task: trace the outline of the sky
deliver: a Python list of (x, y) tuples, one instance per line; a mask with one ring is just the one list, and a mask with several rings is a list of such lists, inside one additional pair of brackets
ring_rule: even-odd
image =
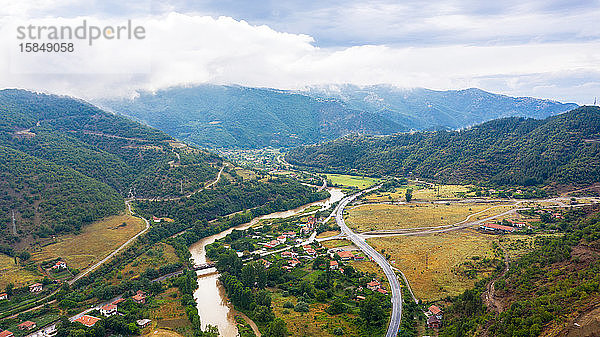
[[(389, 84), (404, 88), (421, 87), (440, 90), (461, 89), (473, 87), (513, 96), (530, 96), (591, 105), (600, 91), (600, 1), (570, 0), (499, 1), (475, 0), (390, 1), (266, 0), (262, 1), (206, 0), (129, 1), (99, 0), (0, 0), (0, 59), (0, 88), (16, 87), (93, 99), (118, 96), (131, 97), (141, 90), (154, 90), (207, 83), (298, 89), (313, 85), (348, 83), (359, 85)], [(84, 22), (102, 28), (131, 24), (145, 28), (144, 40), (94, 40), (91, 46), (87, 40), (18, 39), (17, 26), (80, 26)], [(20, 44), (28, 42), (74, 42), (74, 52), (22, 52)]]

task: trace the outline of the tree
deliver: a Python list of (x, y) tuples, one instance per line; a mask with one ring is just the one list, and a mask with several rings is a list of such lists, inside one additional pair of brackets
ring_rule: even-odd
[(384, 320), (386, 316), (385, 312), (382, 307), (380, 301), (374, 296), (368, 296), (365, 300), (361, 302), (360, 307), (360, 317), (364, 320), (367, 325), (371, 325), (373, 326), (378, 324)]
[(406, 190), (406, 192), (405, 196), (406, 202), (410, 202), (412, 199), (412, 188), (411, 190), (410, 188)]
[(286, 337), (288, 334), (288, 332), (286, 324), (281, 318), (277, 318), (268, 324), (267, 329), (267, 334), (265, 334), (269, 337)]

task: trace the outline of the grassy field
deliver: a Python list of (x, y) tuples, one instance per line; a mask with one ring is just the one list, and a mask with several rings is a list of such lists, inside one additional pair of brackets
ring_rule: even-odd
[(241, 168), (237, 168), (236, 167), (235, 172), (245, 180), (247, 180), (256, 178), (256, 175), (254, 171), (249, 170)]
[[(348, 210), (347, 222), (348, 226), (360, 232), (373, 230), (429, 227), (453, 224), (463, 220), (469, 215), (489, 208), (492, 205), (486, 204), (458, 204), (454, 203), (449, 205), (443, 204), (409, 204), (403, 205), (373, 204), (361, 205)], [(476, 220), (475, 216), (472, 220)]]
[(82, 270), (104, 257), (139, 232), (144, 228), (144, 223), (141, 219), (133, 217), (129, 215), (120, 215), (118, 216), (112, 216), (84, 227), (82, 233), (78, 234), (71, 234), (58, 237), (55, 243), (42, 247), (32, 253), (32, 259), (37, 262), (54, 259), (60, 257), (71, 267)]
[(179, 260), (172, 246), (165, 243), (160, 242), (130, 263), (127, 265), (117, 274), (111, 280), (113, 284), (117, 284), (127, 280), (136, 278), (148, 268), (157, 268), (163, 265), (179, 262)]
[(482, 234), (470, 229), (459, 231), (423, 236), (377, 238), (369, 239), (368, 243), (378, 250), (385, 249), (385, 253), (390, 255), (394, 265), (406, 275), (415, 294), (419, 299), (427, 301), (438, 300), (450, 296), (454, 296), (473, 286), (476, 280), (461, 277), (453, 273), (452, 269), (461, 263), (475, 256), (482, 258), (486, 256), (493, 258), (492, 243), (498, 236)]
[(23, 286), (34, 283), (36, 282), (33, 282), (42, 278), (42, 274), (36, 271), (23, 268), (19, 266), (15, 265), (13, 258), (3, 254), (0, 254), (0, 290), (5, 289), (6, 285), (10, 283), (14, 284), (18, 287)]
[(358, 189), (363, 189), (369, 187), (378, 183), (379, 179), (364, 177), (347, 175), (337, 174), (327, 174), (327, 179), (330, 180), (333, 184), (360, 188)]
[[(176, 332), (177, 335), (189, 336), (193, 336), (191, 324), (186, 316), (185, 309), (181, 304), (181, 295), (177, 288), (170, 288), (156, 297), (156, 304), (149, 308), (149, 317), (152, 321), (151, 326), (145, 329), (145, 334), (155, 336), (154, 331), (159, 330), (165, 330), (171, 333)], [(169, 337), (173, 336), (172, 334), (168, 334)]]
[(347, 246), (352, 245), (352, 242), (348, 240), (342, 239), (336, 239), (334, 240), (330, 240), (321, 242), (321, 243), (324, 247), (329, 249), (334, 248), (343, 247)]
[(364, 197), (364, 199), (371, 202), (392, 201), (404, 201), (407, 188), (412, 188), (413, 200), (427, 201), (459, 198), (460, 196), (468, 191), (470, 186), (466, 185), (436, 185), (435, 189), (428, 187), (418, 186), (414, 184), (409, 184), (409, 185), (397, 188), (392, 192), (374, 193)]
[(327, 232), (322, 232), (322, 233), (316, 236), (316, 238), (325, 238), (335, 236), (341, 233), (338, 231), (325, 231)]
[(309, 307), (309, 312), (305, 313), (297, 312), (292, 309), (284, 309), (283, 304), (288, 301), (292, 302), (295, 306), (297, 300), (294, 296), (284, 297), (278, 292), (273, 293), (272, 302), (273, 310), (277, 317), (282, 318), (286, 323), (290, 336), (334, 336), (332, 332), (337, 327), (341, 327), (344, 331), (344, 336), (359, 336), (356, 326), (352, 322), (356, 317), (356, 315), (346, 314), (331, 316), (324, 311), (328, 305), (321, 303), (311, 303)]

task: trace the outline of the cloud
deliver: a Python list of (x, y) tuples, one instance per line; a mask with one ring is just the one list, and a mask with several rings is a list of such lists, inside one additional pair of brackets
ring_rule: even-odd
[[(583, 102), (597, 90), (600, 79), (600, 50), (592, 29), (580, 32), (581, 39), (569, 42), (540, 40), (526, 43), (516, 41), (484, 44), (459, 43), (399, 44), (369, 44), (344, 47), (321, 47), (312, 35), (281, 32), (267, 25), (258, 25), (224, 16), (219, 17), (172, 12), (164, 14), (135, 17), (134, 22), (147, 28), (147, 38), (142, 41), (96, 41), (91, 47), (79, 42), (73, 54), (23, 54), (18, 51), (14, 28), (19, 23), (78, 25), (84, 20), (100, 26), (124, 24), (123, 16), (80, 16), (68, 18), (31, 18), (26, 15), (6, 17), (0, 30), (0, 49), (11, 52), (0, 58), (0, 87), (19, 87), (68, 94), (90, 99), (108, 96), (132, 96), (139, 90), (156, 90), (172, 86), (205, 83), (232, 84), (293, 89), (315, 84), (350, 83), (361, 85), (387, 83), (403, 87), (424, 87), (436, 89), (452, 89), (474, 87), (515, 95), (528, 95), (572, 101)], [(487, 21), (476, 16), (455, 16), (452, 5), (448, 4), (448, 10), (440, 10), (434, 15), (443, 15), (445, 19), (419, 23), (394, 23), (399, 31), (423, 32), (428, 24), (433, 30), (462, 31), (464, 41), (485, 39), (501, 26), (518, 34), (517, 24), (511, 25), (511, 18), (498, 17)], [(370, 17), (381, 11), (402, 11), (384, 3), (381, 8), (351, 9), (356, 17), (363, 16)], [(20, 9), (21, 13), (29, 13), (27, 9)], [(533, 23), (528, 29), (536, 31)], [(492, 21), (495, 27), (486, 26)], [(487, 12), (495, 9), (480, 9)]]

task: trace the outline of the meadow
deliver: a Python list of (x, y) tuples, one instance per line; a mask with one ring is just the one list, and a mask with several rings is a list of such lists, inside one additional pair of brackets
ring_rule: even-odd
[(357, 176), (338, 174), (327, 174), (327, 179), (331, 181), (335, 185), (340, 185), (350, 187), (354, 187), (362, 189), (378, 184), (380, 180), (375, 178)]

